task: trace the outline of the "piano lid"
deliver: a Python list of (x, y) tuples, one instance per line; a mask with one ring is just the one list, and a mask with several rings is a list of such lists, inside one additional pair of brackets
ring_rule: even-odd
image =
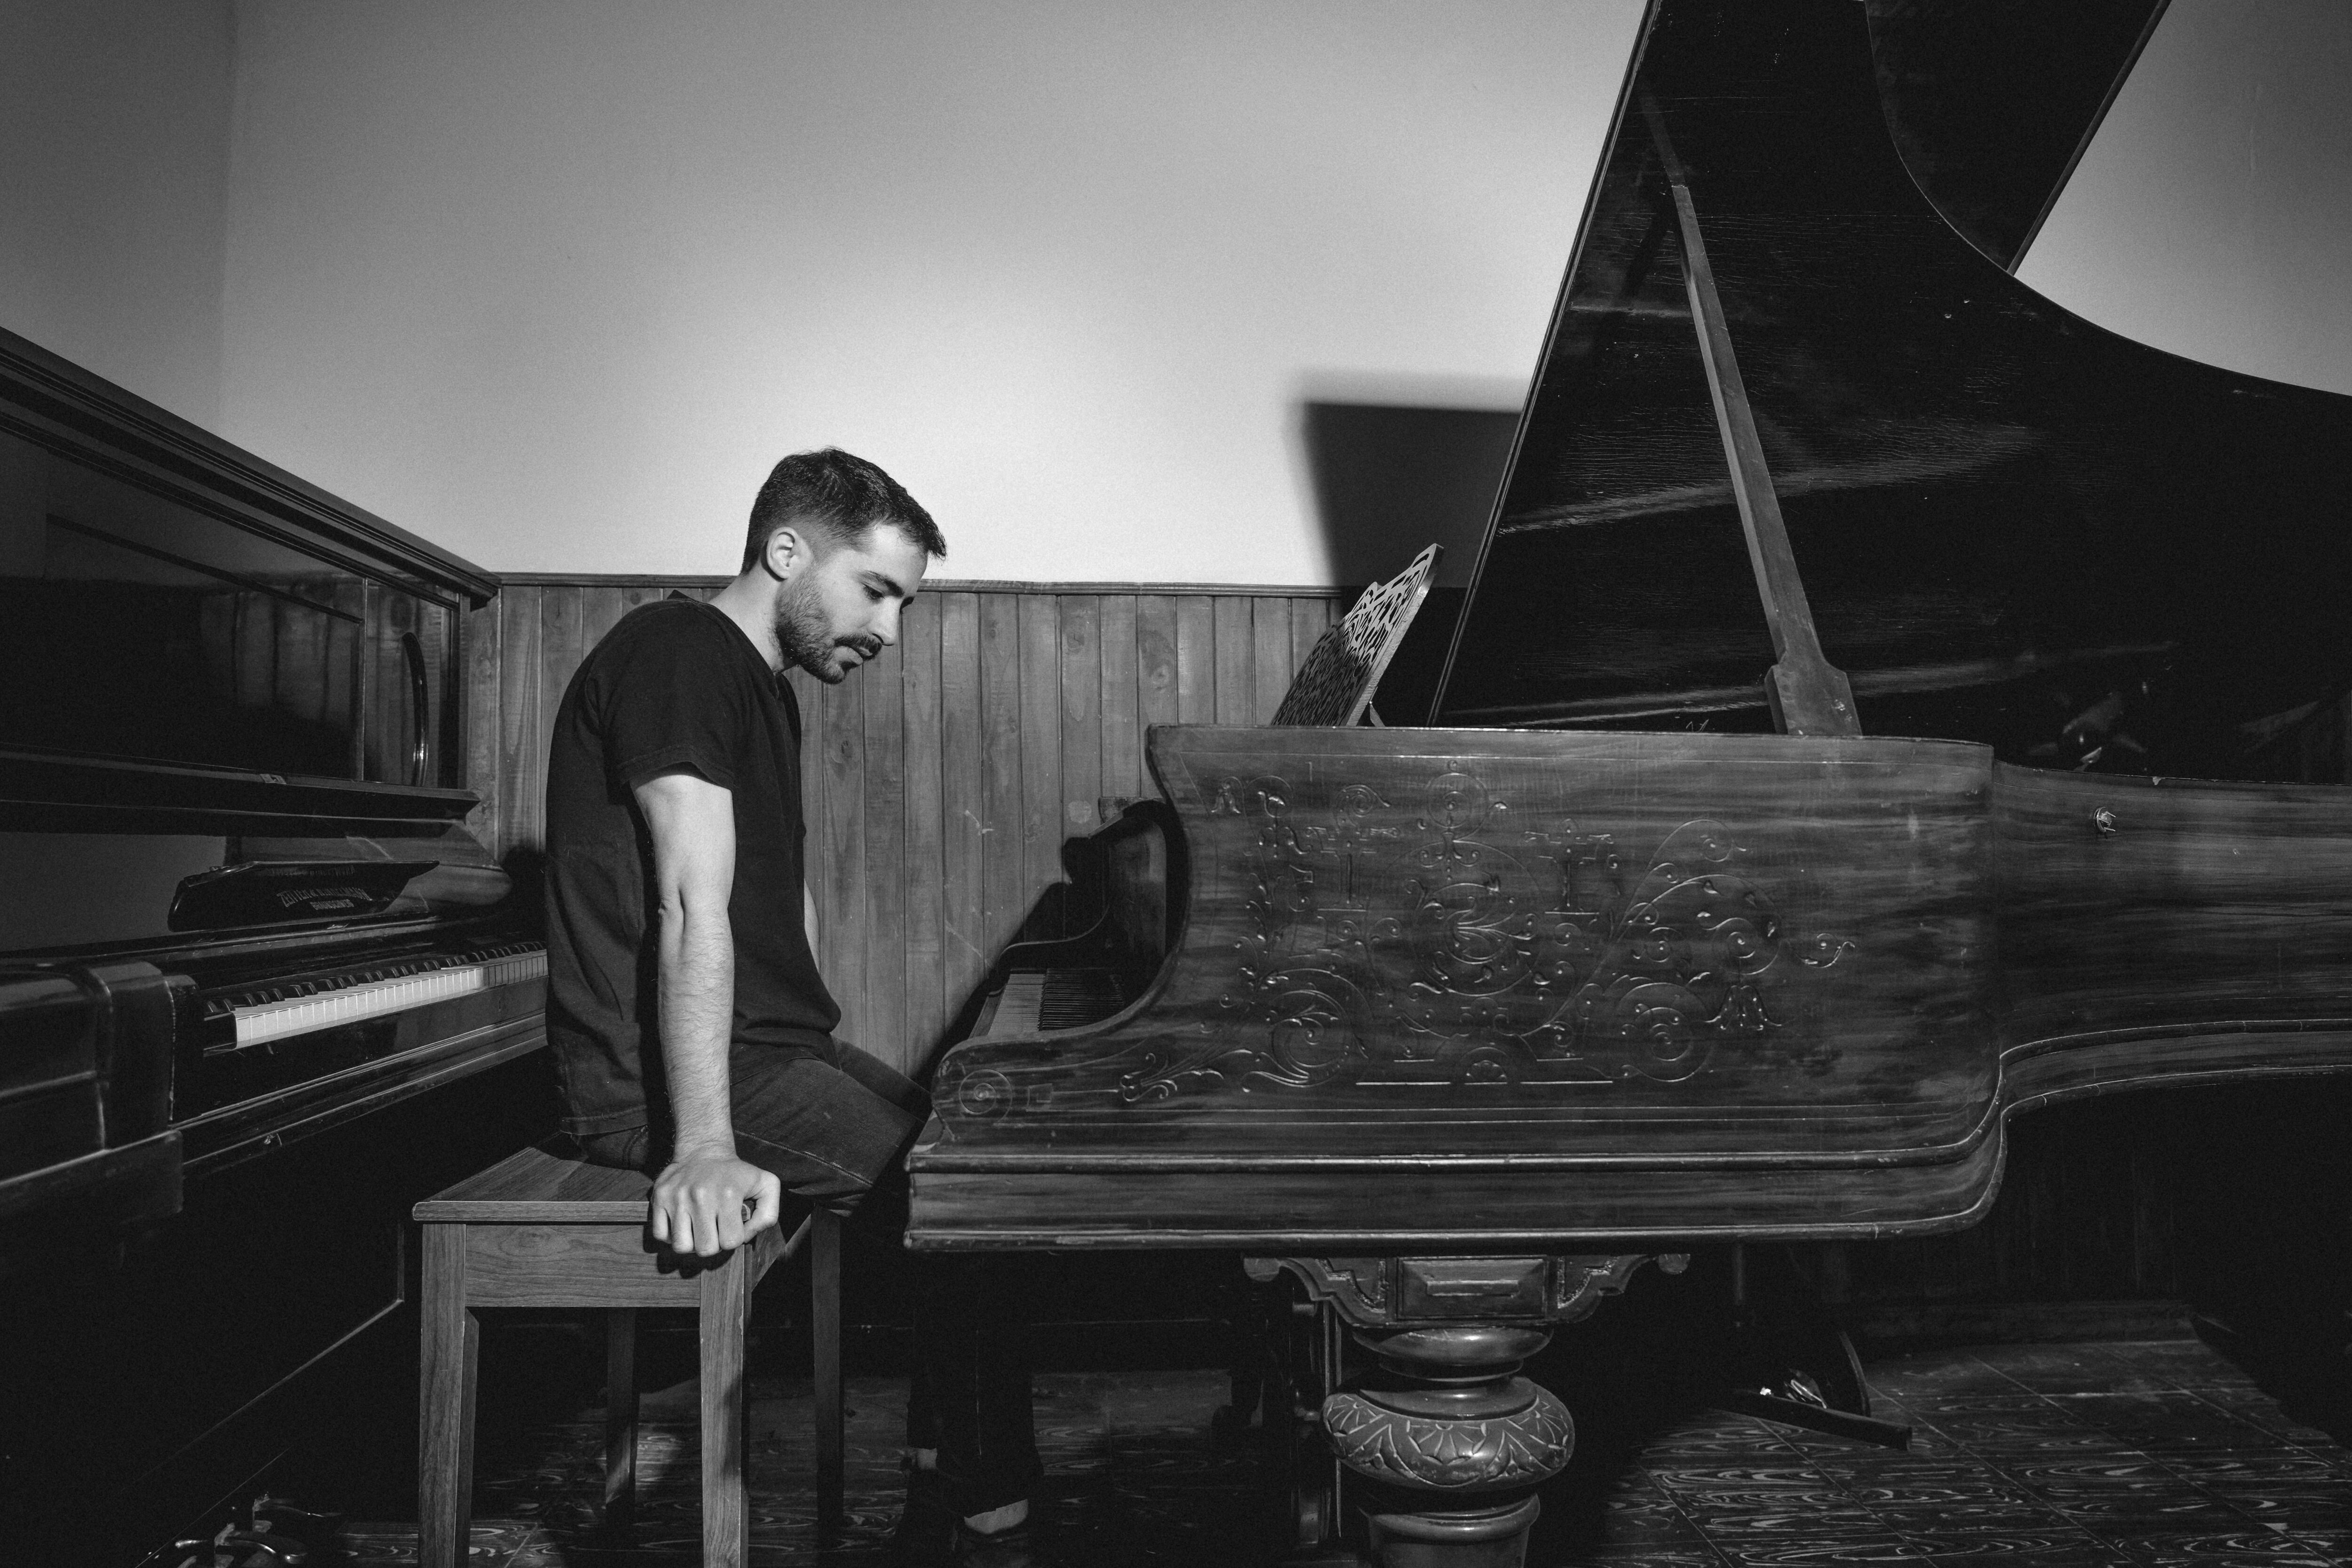
[[(2226, 776), (2243, 768), (2244, 726), (2331, 693), (2352, 668), (2339, 616), (2352, 581), (2352, 531), (2343, 526), (2352, 443), (2352, 399), (2224, 372), (2134, 343), (2075, 318), (2018, 282), (1979, 248), (2036, 221), (2049, 194), (2030, 173), (1969, 186), (1954, 145), (1971, 116), (1935, 106), (1937, 48), (1953, 49), (1952, 83), (1984, 68), (1983, 39), (1958, 49), (1938, 7), (1832, 0), (1656, 0), (1637, 48), (1431, 723), (1769, 729), (1759, 679), (1773, 659), (1699, 353), (1649, 100), (1683, 169), (1823, 648), (1853, 679), (1864, 732), (1982, 740), (2011, 762)], [(2147, 21), (2099, 4), (2069, 54), (2094, 76), (2128, 67)], [(2085, 84), (2038, 134), (2045, 147), (2081, 142), (2114, 82)], [(1978, 238), (1955, 231), (1903, 158), (1940, 148), (1923, 178)], [(2074, 147), (2038, 166), (2063, 179)]]

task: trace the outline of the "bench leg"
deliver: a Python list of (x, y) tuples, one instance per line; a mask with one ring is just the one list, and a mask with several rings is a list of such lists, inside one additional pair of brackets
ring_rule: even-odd
[(845, 1467), (844, 1397), (841, 1340), (842, 1232), (839, 1215), (820, 1207), (813, 1213), (811, 1269), (813, 1350), (818, 1526), (822, 1534), (836, 1532), (844, 1521)]
[(466, 1307), (466, 1226), (460, 1224), (429, 1224), (424, 1226), (420, 1363), (419, 1550), (420, 1568), (459, 1568), (467, 1556), (478, 1336), (478, 1317)]
[(703, 1556), (706, 1568), (745, 1568), (749, 1552), (749, 1521), (746, 1492), (746, 1415), (745, 1342), (751, 1284), (744, 1249), (702, 1272), (699, 1320), (702, 1463)]
[(636, 1310), (614, 1309), (606, 1310), (606, 1420), (604, 1489), (600, 1518), (605, 1526), (624, 1526), (633, 1522), (639, 1395), (635, 1366), (637, 1336)]

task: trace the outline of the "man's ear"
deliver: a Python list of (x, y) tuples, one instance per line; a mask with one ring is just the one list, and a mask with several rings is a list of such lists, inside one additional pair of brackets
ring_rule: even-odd
[(781, 582), (789, 580), (795, 573), (805, 568), (812, 558), (811, 541), (797, 530), (788, 525), (775, 529), (769, 536), (762, 552), (761, 563), (771, 576)]

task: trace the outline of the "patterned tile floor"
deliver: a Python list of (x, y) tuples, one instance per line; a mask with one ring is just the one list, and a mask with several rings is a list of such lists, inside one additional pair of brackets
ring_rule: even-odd
[[(1941, 1350), (1881, 1359), (1868, 1369), (1880, 1410), (1916, 1426), (1909, 1452), (1882, 1450), (1723, 1413), (1695, 1411), (1594, 1452), (1549, 1493), (1528, 1568), (1755, 1568), (1892, 1563), (2013, 1568), (2241, 1564), (2310, 1568), (2352, 1563), (2352, 1453), (2326, 1432), (2302, 1423), (2201, 1342), (2177, 1341)], [(1208, 1428), (1225, 1385), (1213, 1373), (1041, 1375), (1037, 1423), (1049, 1469), (1040, 1528), (1052, 1561), (1074, 1568), (1240, 1568), (1266, 1563), (1267, 1491), (1254, 1457), (1217, 1447)], [(691, 1383), (647, 1398), (639, 1524), (615, 1536), (593, 1526), (602, 1418), (593, 1409), (532, 1434), (536, 1460), (480, 1478), (472, 1560), (482, 1568), (645, 1568), (698, 1560)], [(753, 1563), (766, 1568), (884, 1563), (900, 1490), (895, 1435), (903, 1384), (856, 1378), (850, 1385), (850, 1521), (841, 1541), (819, 1543), (810, 1504), (807, 1386), (777, 1380), (754, 1384)], [(360, 1563), (414, 1562), (414, 1525), (356, 1525), (349, 1544)]]

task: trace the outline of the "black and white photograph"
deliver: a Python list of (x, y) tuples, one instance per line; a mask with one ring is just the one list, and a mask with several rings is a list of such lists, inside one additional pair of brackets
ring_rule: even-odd
[(0, 0), (0, 1568), (2332, 1568), (2352, 1561), (2352, 0)]

